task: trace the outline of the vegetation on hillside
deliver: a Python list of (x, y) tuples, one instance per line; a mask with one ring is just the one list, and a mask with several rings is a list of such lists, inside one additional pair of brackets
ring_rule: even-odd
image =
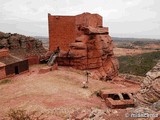
[(158, 60), (160, 60), (160, 51), (156, 52), (146, 53), (140, 55), (130, 56), (124, 56), (118, 57), (119, 62), (120, 66), (120, 68), (119, 72), (122, 73), (126, 73), (135, 75), (144, 76), (145, 76), (146, 73), (155, 66)]

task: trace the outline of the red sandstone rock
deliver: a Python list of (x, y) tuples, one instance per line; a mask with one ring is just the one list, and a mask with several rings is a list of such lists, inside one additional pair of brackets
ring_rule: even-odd
[(81, 29), (83, 30), (85, 34), (98, 34), (96, 33), (100, 34), (103, 34), (108, 33), (108, 28), (103, 28), (105, 27), (99, 28), (95, 28), (88, 26), (90, 27), (85, 27)]
[(94, 78), (109, 80), (112, 79), (118, 75), (118, 68), (119, 68), (117, 59), (114, 57), (113, 50), (113, 45), (112, 40), (108, 33), (108, 28), (106, 27), (102, 27), (102, 18), (101, 16), (97, 14), (84, 13), (76, 16), (51, 16), (50, 13), (48, 17), (49, 19), (49, 29), (50, 49), (51, 51), (55, 50), (59, 45), (61, 52), (58, 59), (58, 64), (60, 65), (64, 65), (71, 66), (77, 69), (86, 70), (84, 69), (90, 70), (90, 71), (95, 73)]
[(42, 68), (39, 70), (39, 74), (43, 74), (54, 70), (58, 70), (58, 64), (56, 63), (52, 66), (46, 66)]
[(48, 72), (52, 70), (52, 67), (50, 66), (46, 66), (44, 67), (39, 70), (39, 74), (43, 74)]
[(76, 20), (76, 24), (79, 28), (79, 26), (82, 27), (86, 27), (90, 26), (94, 28), (101, 26), (102, 26), (102, 17), (100, 15), (96, 14), (87, 13), (83, 13), (79, 15), (78, 14), (75, 18)]

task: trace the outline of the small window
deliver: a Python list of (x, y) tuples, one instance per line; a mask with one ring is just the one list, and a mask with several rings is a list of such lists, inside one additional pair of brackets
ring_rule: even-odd
[(18, 66), (15, 66), (15, 74), (19, 74), (19, 71)]

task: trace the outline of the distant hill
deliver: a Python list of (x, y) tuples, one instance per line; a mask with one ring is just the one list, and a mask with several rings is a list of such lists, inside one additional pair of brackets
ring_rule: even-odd
[[(111, 38), (115, 41), (160, 41), (160, 39), (156, 39), (142, 38), (127, 38), (117, 37), (113, 37)], [(48, 42), (49, 38), (46, 36), (32, 36), (43, 41), (47, 40)]]
[(111, 38), (115, 41), (160, 41), (160, 39), (156, 39), (142, 38), (125, 38), (117, 37), (113, 37)]
[(33, 36), (33, 37), (38, 39), (41, 40), (42, 40), (42, 42), (48, 41), (50, 39), (46, 36)]
[(139, 55), (131, 56), (124, 56), (118, 57), (119, 62), (120, 66), (119, 72), (122, 73), (136, 75), (141, 76), (145, 76), (146, 73), (157, 64), (158, 60), (160, 60), (160, 51), (155, 51), (157, 52), (145, 53)]

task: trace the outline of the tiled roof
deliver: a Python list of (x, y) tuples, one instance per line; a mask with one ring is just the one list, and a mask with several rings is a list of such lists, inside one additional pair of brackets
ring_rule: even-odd
[[(11, 55), (4, 57), (0, 57), (0, 63), (2, 63), (8, 65), (8, 64), (12, 64), (23, 60), (21, 59), (20, 59)], [(2, 64), (0, 64), (0, 65), (1, 65)]]

